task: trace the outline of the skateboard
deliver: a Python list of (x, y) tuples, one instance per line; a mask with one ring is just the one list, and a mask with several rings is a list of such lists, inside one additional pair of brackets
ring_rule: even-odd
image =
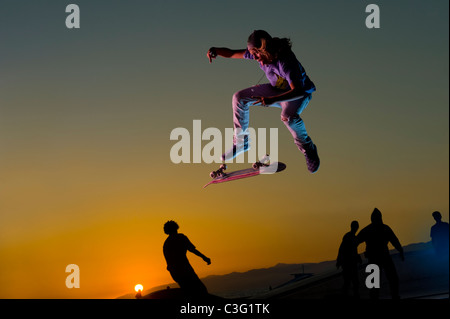
[(244, 169), (236, 171), (228, 172), (230, 173), (225, 172), (227, 168), (227, 164), (222, 164), (219, 169), (210, 173), (211, 181), (202, 187), (205, 188), (212, 184), (216, 184), (231, 181), (250, 177), (257, 176), (261, 174), (266, 174), (277, 173), (283, 171), (286, 167), (285, 163), (278, 162), (270, 163), (268, 155), (261, 160), (253, 164), (251, 168)]

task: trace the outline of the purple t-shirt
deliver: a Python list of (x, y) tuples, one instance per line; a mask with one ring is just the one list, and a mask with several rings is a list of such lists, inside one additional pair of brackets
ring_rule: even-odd
[[(294, 79), (300, 80), (301, 86), (305, 93), (313, 93), (316, 89), (314, 83), (310, 80), (301, 64), (297, 59), (294, 53), (291, 52), (270, 64), (264, 65), (260, 65), (260, 67), (265, 73), (267, 78), (272, 86), (282, 89), (288, 89), (290, 84), (292, 83)], [(247, 49), (244, 54), (244, 58), (247, 59), (254, 60), (254, 56)]]

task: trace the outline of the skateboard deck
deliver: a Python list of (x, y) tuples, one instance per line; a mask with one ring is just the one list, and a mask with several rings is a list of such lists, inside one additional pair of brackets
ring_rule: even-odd
[(223, 175), (214, 178), (210, 182), (203, 186), (203, 189), (210, 185), (246, 178), (260, 175), (261, 174), (265, 174), (269, 175), (272, 173), (277, 173), (283, 171), (286, 167), (285, 163), (276, 162), (269, 165), (264, 165), (258, 168), (249, 168), (231, 172), (227, 173), (223, 172)]

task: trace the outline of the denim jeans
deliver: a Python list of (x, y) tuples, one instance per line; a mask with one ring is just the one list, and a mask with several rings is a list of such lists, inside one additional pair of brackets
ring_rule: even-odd
[[(269, 97), (279, 95), (287, 91), (275, 88), (270, 84), (257, 85), (237, 92), (233, 95), (232, 105), (233, 107), (233, 118), (235, 134), (235, 141), (237, 145), (243, 143), (244, 136), (248, 135), (249, 119), (249, 108), (256, 102), (258, 97)], [(296, 144), (300, 151), (304, 152), (312, 147), (313, 143), (311, 139), (308, 135), (303, 121), (300, 115), (306, 107), (313, 96), (307, 92), (306, 94), (294, 99), (286, 101), (274, 103), (269, 107), (276, 107), (281, 109), (281, 119), (292, 135)], [(254, 106), (263, 106), (259, 103)]]

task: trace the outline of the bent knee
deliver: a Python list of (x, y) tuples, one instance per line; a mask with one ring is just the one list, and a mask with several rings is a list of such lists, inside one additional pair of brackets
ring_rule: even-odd
[(253, 95), (254, 95), (252, 87), (248, 89), (246, 89), (238, 91), (234, 93), (232, 99), (233, 105), (244, 105), (249, 102), (254, 100)]
[(233, 94), (232, 100), (234, 102), (232, 103), (237, 102), (239, 101), (241, 97), (240, 95), (240, 91), (236, 92)]
[(243, 91), (238, 91), (233, 94), (233, 99), (232, 97), (233, 104), (239, 104), (243, 101), (245, 100), (246, 96)]

